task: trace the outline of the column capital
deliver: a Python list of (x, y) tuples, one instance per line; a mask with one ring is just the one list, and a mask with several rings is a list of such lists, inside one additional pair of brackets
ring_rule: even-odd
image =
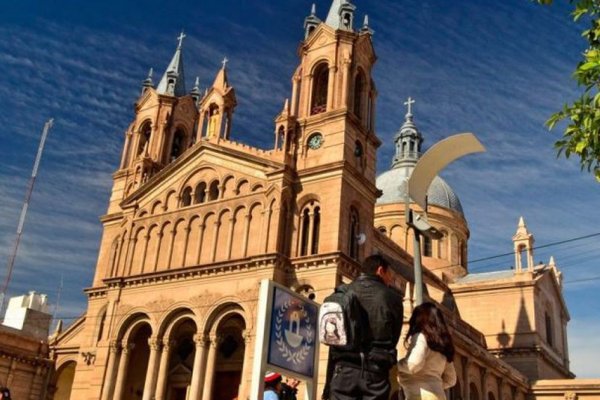
[(119, 341), (115, 340), (111, 340), (109, 344), (109, 349), (110, 353), (115, 354), (118, 352), (121, 347)]
[(157, 351), (160, 349), (162, 342), (161, 340), (155, 337), (152, 337), (148, 339), (148, 344), (151, 350), (156, 351)]
[(222, 337), (218, 335), (214, 334), (213, 334), (211, 335), (210, 336), (210, 345), (211, 347), (216, 349), (222, 341)]
[(175, 340), (162, 340), (162, 347), (163, 351), (168, 351), (177, 345)]
[(209, 342), (209, 338), (205, 337), (207, 336), (203, 334), (196, 334), (193, 336), (193, 340), (198, 348), (202, 348), (206, 347)]
[(123, 354), (126, 354), (133, 350), (135, 346), (135, 344), (131, 343), (126, 343), (124, 340), (121, 344)]
[(254, 336), (250, 331), (244, 330), (242, 333), (242, 339), (246, 345), (250, 344), (252, 341)]

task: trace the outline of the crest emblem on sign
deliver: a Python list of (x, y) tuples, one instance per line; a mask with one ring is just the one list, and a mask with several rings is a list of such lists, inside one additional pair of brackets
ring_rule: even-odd
[(275, 336), (277, 348), (286, 361), (298, 365), (304, 362), (311, 348), (314, 338), (314, 331), (308, 314), (304, 307), (300, 302), (292, 300), (286, 301), (277, 309), (275, 319)]

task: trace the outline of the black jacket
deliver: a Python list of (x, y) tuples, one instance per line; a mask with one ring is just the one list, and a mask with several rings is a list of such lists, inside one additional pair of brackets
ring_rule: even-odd
[[(361, 274), (350, 286), (356, 295), (363, 311), (363, 320), (361, 324), (365, 329), (367, 339), (363, 346), (366, 360), (385, 369), (390, 367), (397, 361), (396, 347), (399, 340), (403, 321), (403, 305), (401, 292), (389, 287), (377, 276), (373, 275)], [(331, 347), (331, 355), (333, 360), (357, 363), (362, 363), (360, 353), (349, 353)]]

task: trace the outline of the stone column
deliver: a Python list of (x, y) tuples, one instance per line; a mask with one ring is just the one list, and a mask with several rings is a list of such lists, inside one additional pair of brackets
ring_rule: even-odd
[(216, 253), (218, 244), (218, 240), (219, 232), (221, 224), (220, 220), (216, 220), (214, 226), (213, 241), (212, 245), (211, 254), (211, 259), (210, 257), (211, 262), (214, 262), (216, 257)]
[(228, 233), (227, 246), (227, 250), (226, 259), (229, 260), (231, 259), (232, 246), (233, 240), (234, 229), (236, 221), (236, 217), (233, 217), (229, 219), (230, 224), (229, 225)]
[(114, 395), (113, 400), (122, 400), (123, 394), (125, 387), (125, 383), (127, 371), (130, 359), (131, 351), (133, 348), (133, 344), (123, 344), (122, 347), (121, 356), (119, 361), (119, 365), (117, 375)]
[(298, 75), (294, 75), (293, 80), (292, 95), (291, 104), (291, 108), (290, 112), (291, 116), (295, 116), (297, 115), (298, 95), (298, 90), (301, 79), (302, 78)]
[(251, 378), (252, 368), (252, 361), (253, 349), (252, 347), (253, 337), (248, 331), (244, 331), (242, 335), (245, 344), (244, 351), (243, 369), (242, 370), (241, 382), (239, 390), (238, 398), (243, 399), (247, 398), (249, 395), (249, 387), (248, 383)]
[(309, 215), (309, 224), (308, 228), (309, 230), (308, 234), (307, 249), (307, 254), (305, 255), (312, 255), (313, 253), (313, 248), (314, 248), (313, 244), (314, 236), (313, 238), (314, 228), (314, 210), (310, 210)]
[(183, 255), (182, 263), (181, 267), (185, 267), (187, 264), (186, 262), (188, 257), (187, 258), (187, 253), (189, 237), (191, 229), (188, 225), (184, 228), (185, 234), (184, 242)]
[(132, 134), (129, 131), (126, 135), (126, 139), (125, 141), (124, 148), (120, 164), (121, 169), (125, 168), (127, 159), (130, 152), (129, 145), (130, 147), (131, 139)]
[(168, 376), (168, 369), (171, 350), (174, 346), (176, 342), (170, 341), (164, 341), (163, 344), (160, 359), (159, 368), (156, 387), (156, 391), (155, 400), (164, 400), (166, 392), (166, 387)]
[(162, 231), (159, 231), (157, 234), (158, 238), (158, 242), (156, 250), (156, 253), (153, 262), (153, 272), (156, 272), (158, 268), (158, 262), (161, 249), (162, 241), (162, 239), (164, 235)]
[(211, 400), (213, 387), (215, 370), (216, 356), (217, 351), (220, 340), (218, 336), (215, 335), (210, 337), (210, 343), (208, 351), (208, 357), (206, 367), (206, 372), (204, 382), (204, 388), (203, 393), (202, 400)]
[(152, 400), (154, 397), (156, 379), (157, 367), (159, 352), (160, 344), (158, 338), (150, 338), (148, 342), (150, 349), (149, 361), (148, 363), (145, 381), (143, 393), (143, 400)]
[(335, 97), (334, 99), (335, 81), (335, 77), (337, 70), (337, 66), (333, 65), (329, 67), (328, 87), (327, 106), (327, 111), (331, 111), (334, 107), (335, 103), (334, 104)]
[(207, 342), (206, 338), (202, 335), (194, 335), (194, 340), (196, 344), (196, 350), (194, 358), (193, 369), (191, 381), (191, 386), (189, 400), (200, 400), (202, 394), (205, 375), (204, 374), (204, 365), (205, 353)]
[(305, 116), (308, 117), (312, 114), (312, 103), (314, 94), (313, 91), (313, 81), (314, 77), (313, 74), (310, 74), (306, 76), (306, 81), (304, 93), (306, 93), (307, 94), (303, 97), (306, 99), (306, 106), (305, 104), (306, 109)]
[(246, 214), (244, 218), (245, 222), (244, 229), (244, 237), (242, 247), (243, 245), (242, 257), (246, 257), (247, 256), (247, 252), (249, 239), (249, 232), (251, 216), (250, 214)]
[[(346, 106), (344, 107), (349, 108), (350, 102), (348, 98), (349, 87), (350, 77), (350, 71), (351, 59), (346, 54), (342, 62), (343, 66), (342, 75), (342, 91), (341, 89), (342, 97), (342, 102), (341, 106)], [(354, 104), (351, 105), (354, 107)], [(353, 89), (356, 90), (356, 88)]]
[(101, 400), (111, 400), (114, 388), (115, 372), (116, 365), (117, 359), (119, 355), (119, 343), (116, 341), (111, 341), (109, 349), (109, 356), (104, 385)]
[(204, 234), (205, 229), (205, 225), (203, 222), (199, 227), (198, 249), (197, 254), (197, 260), (196, 265), (200, 265), (201, 258), (202, 252), (202, 245)]

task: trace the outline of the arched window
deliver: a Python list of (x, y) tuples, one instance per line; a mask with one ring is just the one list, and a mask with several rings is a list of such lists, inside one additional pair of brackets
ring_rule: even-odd
[(426, 257), (432, 257), (432, 242), (431, 238), (427, 237), (428, 236), (423, 236), (423, 256)]
[(440, 232), (442, 236), (438, 241), (438, 258), (442, 259), (446, 259), (447, 257), (447, 242), (448, 234), (445, 230), (440, 231)]
[(312, 201), (307, 205), (305, 206), (300, 214), (300, 235), (299, 252), (300, 256), (312, 255), (318, 253), (320, 230), (320, 206), (316, 201)]
[(108, 311), (104, 310), (101, 315), (99, 319), (98, 326), (96, 341), (97, 342), (98, 342), (102, 339), (106, 320), (107, 312)]
[(553, 345), (554, 340), (553, 335), (553, 331), (552, 320), (548, 312), (545, 312), (545, 320), (546, 340), (547, 344), (552, 347)]
[(219, 195), (219, 181), (215, 179), (210, 185), (208, 197), (208, 201), (213, 201), (218, 199)]
[(186, 187), (183, 191), (181, 199), (181, 206), (184, 207), (191, 205), (192, 201), (192, 188), (190, 187)]
[(327, 111), (328, 86), (329, 84), (329, 71), (328, 64), (322, 62), (315, 70), (313, 78), (312, 98), (311, 111), (311, 115), (322, 113)]
[(359, 217), (358, 213), (353, 206), (350, 211), (350, 218), (349, 241), (349, 254), (352, 259), (358, 260), (359, 256), (359, 247), (358, 238), (360, 231)]
[(194, 203), (196, 204), (200, 204), (205, 202), (206, 200), (206, 183), (204, 182), (200, 182), (196, 187), (194, 197)]
[(172, 144), (171, 148), (170, 159), (171, 162), (175, 160), (182, 154), (184, 150), (184, 146), (185, 136), (184, 132), (180, 130), (177, 130), (174, 135)]
[(276, 137), (277, 143), (276, 148), (277, 150), (281, 150), (285, 149), (285, 130), (283, 126), (280, 126), (277, 133), (277, 139)]
[(150, 122), (146, 122), (142, 127), (140, 130), (140, 134), (138, 147), (136, 155), (138, 155), (138, 156), (143, 153), (147, 146), (149, 146), (149, 142), (151, 137), (151, 130), (152, 130)]
[(364, 87), (364, 77), (362, 71), (359, 70), (358, 74), (356, 75), (354, 87), (354, 113), (359, 119), (363, 120), (363, 109)]

